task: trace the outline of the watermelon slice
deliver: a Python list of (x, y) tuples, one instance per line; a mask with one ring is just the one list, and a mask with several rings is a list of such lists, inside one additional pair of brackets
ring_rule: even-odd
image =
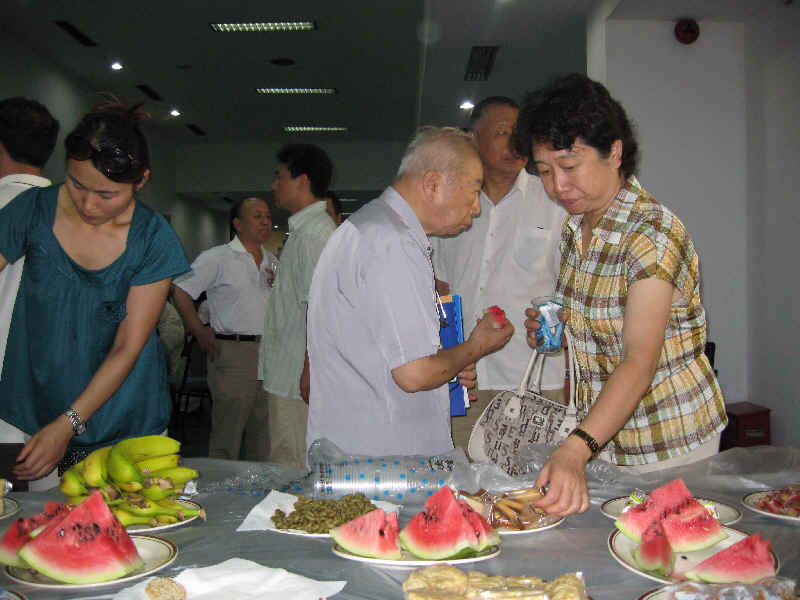
[(496, 305), (493, 305), (486, 309), (486, 313), (488, 313), (493, 319), (496, 324), (501, 327), (507, 322), (507, 318), (505, 313), (503, 309)]
[(642, 537), (642, 544), (633, 550), (634, 560), (642, 570), (654, 572), (666, 577), (671, 575), (674, 569), (675, 556), (660, 523), (655, 521), (645, 532)]
[(399, 560), (401, 556), (401, 551), (398, 539), (399, 524), (396, 512), (385, 513), (382, 509), (376, 509), (331, 530), (330, 535), (342, 548), (356, 555), (382, 559)]
[(706, 508), (696, 500), (692, 498), (683, 505), (675, 509), (661, 520), (660, 524), (673, 552), (690, 552), (710, 547), (728, 537), (719, 523)]
[(143, 563), (131, 538), (107, 506), (100, 492), (94, 492), (88, 499), (73, 509), (61, 520), (51, 522), (38, 535), (19, 550), (20, 557), (31, 567), (55, 580), (68, 583), (85, 584), (112, 580), (123, 576), (141, 567)]
[(12, 566), (22, 567), (26, 566), (18, 554), (19, 549), (32, 539), (31, 533), (52, 521), (63, 518), (69, 512), (70, 507), (60, 502), (52, 501), (46, 503), (43, 512), (29, 518), (19, 518), (13, 522), (0, 541), (0, 563)]
[(756, 533), (713, 555), (685, 573), (686, 577), (693, 580), (715, 583), (754, 583), (765, 577), (774, 576), (776, 573), (771, 551), (771, 543)]
[(643, 534), (653, 522), (661, 519), (668, 513), (694, 498), (682, 479), (677, 479), (652, 491), (642, 503), (632, 507), (620, 516), (615, 525), (624, 535), (637, 543), (641, 543)]
[(434, 560), (460, 558), (473, 555), (477, 552), (497, 542), (496, 534), (486, 533), (492, 530), (482, 517), (465, 503), (459, 504), (449, 486), (444, 486), (426, 501), (424, 510), (416, 514), (401, 532), (399, 536), (402, 546), (419, 558)]
[(467, 500), (461, 499), (457, 499), (464, 517), (473, 528), (477, 539), (477, 544), (474, 549), (479, 552), (489, 547), (500, 543), (500, 535), (491, 527), (482, 514), (475, 510)]

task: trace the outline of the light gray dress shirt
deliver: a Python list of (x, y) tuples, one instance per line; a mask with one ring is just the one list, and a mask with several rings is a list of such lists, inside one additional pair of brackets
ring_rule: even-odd
[(402, 197), (391, 187), (344, 222), (330, 240), (319, 261), (311, 287), (308, 318), (308, 340), (311, 369), (311, 391), (306, 445), (319, 438), (328, 438), (347, 453), (373, 455), (432, 455), (452, 450), (447, 384), (435, 389), (413, 393), (404, 392), (393, 379), (391, 371), (397, 367), (436, 353), (440, 346), (429, 242), (415, 213)]
[(299, 379), (303, 368), (306, 345), (306, 312), (313, 271), (327, 241), (336, 228), (326, 210), (326, 202), (317, 201), (289, 217), (289, 235), (281, 253), (280, 264), (264, 320), (264, 326), (259, 355), (259, 379), (263, 379), (263, 390), (287, 398), (294, 386), (294, 398), (302, 402), (299, 392)]

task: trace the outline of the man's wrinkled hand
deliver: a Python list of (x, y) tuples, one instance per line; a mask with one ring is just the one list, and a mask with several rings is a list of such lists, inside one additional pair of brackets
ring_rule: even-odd
[(468, 390), (474, 390), (477, 380), (477, 374), (475, 362), (471, 364), (466, 366), (458, 375), (459, 379), (459, 383), (464, 386)]

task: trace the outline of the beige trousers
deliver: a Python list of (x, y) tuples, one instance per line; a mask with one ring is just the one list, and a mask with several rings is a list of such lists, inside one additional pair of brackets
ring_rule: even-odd
[(269, 420), (271, 447), (269, 462), (304, 470), (306, 469), (306, 432), (308, 417), (308, 406), (304, 401), (293, 398), (297, 389), (293, 387), (287, 397), (266, 392), (270, 416)]
[[(454, 446), (463, 448), (466, 454), (469, 439), (472, 429), (490, 402), (502, 390), (477, 390), (477, 400), (470, 401), (470, 406), (467, 410), (467, 414), (463, 416), (455, 416), (451, 417), (451, 430)], [(564, 403), (564, 389), (557, 390), (543, 390), (542, 395), (553, 401)]]
[(243, 434), (245, 437), (245, 457), (249, 460), (267, 462), (270, 450), (268, 402), (261, 381), (257, 379), (257, 372), (259, 343), (255, 341), (241, 341), (216, 339), (216, 355), (214, 361), (208, 361), (208, 383), (212, 396), (212, 420), (209, 441), (209, 457), (239, 460)]

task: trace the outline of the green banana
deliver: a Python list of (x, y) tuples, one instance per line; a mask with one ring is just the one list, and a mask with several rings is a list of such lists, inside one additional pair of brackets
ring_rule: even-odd
[(162, 506), (153, 501), (148, 499), (137, 493), (130, 493), (125, 495), (125, 501), (119, 506), (124, 510), (136, 515), (154, 517), (159, 514), (165, 514), (177, 517), (179, 512), (175, 509)]
[(147, 487), (143, 487), (138, 493), (150, 500), (160, 500), (174, 494), (174, 489), (170, 486), (163, 488), (157, 485)]
[(71, 505), (76, 506), (80, 504), (88, 498), (88, 495), (78, 495), (76, 496), (68, 496), (66, 499), (66, 503)]
[(116, 518), (117, 518), (124, 527), (128, 527), (129, 525), (140, 524), (145, 524), (154, 527), (158, 523), (155, 517), (136, 515), (118, 507), (112, 507), (111, 509)]
[(137, 492), (141, 490), (143, 486), (141, 482), (136, 481), (124, 482), (116, 482), (115, 480), (114, 485), (119, 488), (121, 492)]
[(179, 466), (180, 460), (180, 454), (170, 454), (149, 458), (135, 463), (143, 476), (159, 470), (166, 469)]
[(108, 473), (112, 480), (118, 483), (133, 482), (140, 482), (142, 478), (142, 474), (137, 465), (126, 457), (116, 444), (111, 450), (107, 459), (107, 467)]
[(207, 518), (205, 510), (201, 508), (197, 509), (190, 508), (178, 502), (173, 498), (165, 498), (167, 499), (160, 500), (156, 502), (159, 506), (175, 510), (177, 513), (177, 517), (181, 520), (198, 515), (204, 520)]
[(87, 490), (82, 477), (76, 470), (70, 469), (63, 473), (59, 485), (60, 491), (66, 496), (79, 496), (87, 494)]
[(166, 436), (154, 435), (129, 438), (118, 442), (115, 446), (119, 451), (131, 461), (135, 463), (148, 458), (178, 453), (180, 450), (180, 442)]
[(107, 505), (112, 506), (119, 504), (124, 500), (119, 490), (111, 484), (107, 484), (101, 487), (86, 487), (89, 495), (96, 491), (100, 491)]
[(178, 518), (175, 516), (163, 514), (160, 514), (155, 517), (158, 523), (165, 524), (172, 524), (180, 522)]
[(107, 477), (108, 477), (107, 468), (107, 458), (113, 446), (106, 446), (95, 450), (86, 457), (81, 474), (87, 485), (93, 487), (102, 487), (108, 484)]
[(181, 466), (154, 471), (150, 476), (157, 478), (168, 479), (172, 482), (172, 486), (182, 485), (191, 480), (199, 477), (199, 472), (192, 468)]

